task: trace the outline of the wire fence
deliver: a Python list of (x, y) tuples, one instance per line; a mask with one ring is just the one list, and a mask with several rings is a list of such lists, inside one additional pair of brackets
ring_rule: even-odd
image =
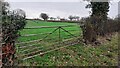
[[(59, 26), (43, 27), (29, 27), (24, 29), (34, 29), (49, 28), (55, 28), (55, 29), (50, 31), (50, 32), (43, 33), (33, 34), (27, 34), (19, 36), (22, 38), (33, 37), (37, 36), (36, 37), (42, 36), (39, 38), (41, 39), (27, 41), (23, 42), (19, 41), (16, 43), (17, 47), (17, 55), (19, 59), (20, 60), (24, 60), (36, 57), (36, 56), (43, 55), (45, 54), (59, 49), (65, 47), (72, 45), (75, 45), (79, 43), (80, 41), (81, 31), (79, 30), (68, 30), (64, 28), (69, 27), (78, 27), (78, 29), (81, 29), (77, 26), (73, 25), (70, 25), (66, 26)], [(68, 35), (65, 35), (66, 34)]]

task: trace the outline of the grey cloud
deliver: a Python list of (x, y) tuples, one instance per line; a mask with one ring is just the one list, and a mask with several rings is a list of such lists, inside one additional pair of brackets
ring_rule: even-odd
[[(70, 15), (77, 15), (81, 17), (89, 16), (89, 12), (90, 10), (85, 8), (86, 4), (87, 3), (79, 2), (10, 2), (12, 10), (13, 9), (15, 9), (20, 8), (24, 10), (25, 12), (26, 10), (27, 16), (27, 17), (31, 18), (35, 18), (40, 16), (38, 15), (43, 12), (45, 12), (49, 14), (49, 16), (53, 16), (55, 17), (59, 16), (62, 17), (66, 17)], [(111, 4), (110, 11), (108, 16), (111, 17), (115, 17), (118, 13), (118, 6), (116, 2), (115, 2)]]

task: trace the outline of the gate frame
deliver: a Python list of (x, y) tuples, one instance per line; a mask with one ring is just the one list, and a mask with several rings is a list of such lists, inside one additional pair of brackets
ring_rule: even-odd
[[(73, 36), (74, 39), (76, 37), (77, 41), (73, 43), (71, 43), (69, 42), (68, 44), (64, 44), (68, 46), (62, 46), (58, 48), (53, 49), (55, 50), (45, 51), (45, 53), (47, 53), (58, 49), (69, 46), (69, 43), (71, 45), (78, 44), (80, 41), (80, 37), (78, 40), (78, 36), (75, 36), (75, 35), (71, 33), (67, 30), (62, 27), (66, 27), (77, 26), (75, 25), (68, 25), (66, 26), (54, 26), (48, 27), (50, 26), (46, 27), (47, 26), (43, 27), (44, 26), (40, 27), (34, 27), (30, 28), (28, 27), (23, 29), (34, 29), (47, 28), (56, 28), (51, 32), (47, 33), (47, 35), (41, 39), (31, 41), (25, 42), (19, 42), (18, 40), (18, 43), (15, 43), (19, 45), (33, 42), (41, 41), (45, 39), (58, 30), (59, 31), (58, 34), (59, 32), (58, 37), (59, 35), (58, 39), (59, 38), (58, 42), (58, 46), (62, 44), (64, 43), (61, 43), (61, 30), (62, 30), (67, 33), (71, 36)], [(29, 37), (28, 36), (40, 35), (38, 34), (31, 34), (33, 35), (29, 34), (28, 35), (24, 35), (20, 37), (27, 37), (25, 36)], [(37, 55), (30, 56), (26, 58), (22, 59), (24, 60), (37, 56), (39, 54), (35, 54)], [(44, 54), (44, 52), (40, 54), (40, 55)], [(66, 42), (68, 42), (67, 40)], [(55, 45), (54, 43), (53, 45)], [(19, 49), (18, 47), (17, 49)], [(74, 29), (74, 31), (75, 31), (75, 30)], [(20, 32), (19, 31), (19, 33), (20, 33)], [(48, 49), (49, 49), (49, 48), (48, 47)], [(19, 50), (18, 51), (19, 53)]]

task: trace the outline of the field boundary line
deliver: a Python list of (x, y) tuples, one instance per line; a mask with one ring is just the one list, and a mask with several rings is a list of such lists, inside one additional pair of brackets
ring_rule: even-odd
[(68, 25), (64, 26), (47, 26), (35, 27), (26, 27), (23, 29), (34, 29), (47, 28), (52, 28), (63, 27), (67, 27), (76, 26), (78, 25)]

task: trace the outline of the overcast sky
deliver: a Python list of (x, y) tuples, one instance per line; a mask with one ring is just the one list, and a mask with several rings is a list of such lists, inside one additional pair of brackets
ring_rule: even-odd
[[(87, 3), (88, 2), (83, 2), (83, 0), (5, 0), (9, 2), (12, 10), (14, 9), (18, 9), (18, 8), (22, 9), (26, 12), (27, 18), (38, 18), (41, 12), (42, 13), (46, 13), (50, 16), (55, 17), (59, 16), (63, 18), (66, 18), (70, 15), (84, 17), (86, 17), (90, 15), (89, 13), (90, 9), (86, 9), (85, 7)], [(116, 16), (118, 13), (118, 1), (120, 0), (114, 0), (114, 1), (110, 3), (109, 15), (108, 16), (112, 18)]]
[[(84, 0), (7, 0), (5, 1), (14, 2), (80, 2)], [(109, 0), (115, 2), (119, 2), (120, 0)]]

